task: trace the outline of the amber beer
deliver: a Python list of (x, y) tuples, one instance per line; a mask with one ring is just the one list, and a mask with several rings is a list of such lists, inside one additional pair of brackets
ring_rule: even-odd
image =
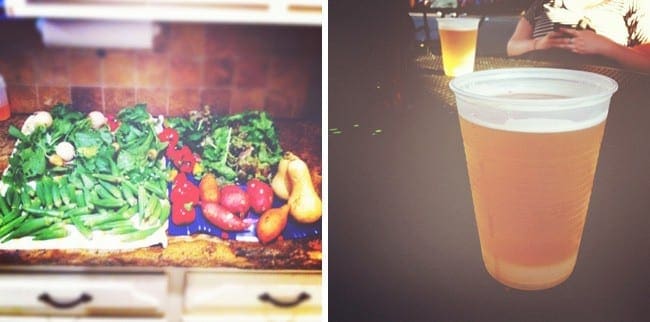
[(456, 94), (460, 124), (483, 260), (488, 273), (503, 284), (517, 289), (532, 290), (549, 288), (561, 283), (570, 276), (575, 266), (590, 199), (610, 99), (617, 86), (613, 80), (600, 75), (576, 71), (528, 68), (480, 72), (455, 79), (451, 85)]
[(481, 19), (469, 17), (461, 17), (457, 18), (440, 18), (437, 20), (441, 46), (443, 64), (443, 68), (446, 75), (454, 77), (472, 72), (474, 67), (478, 30), (478, 24)]

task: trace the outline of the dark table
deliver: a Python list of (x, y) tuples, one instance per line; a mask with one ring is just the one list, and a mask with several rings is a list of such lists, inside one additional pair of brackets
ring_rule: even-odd
[(329, 225), (329, 314), (331, 321), (647, 321), (650, 316), (650, 128), (650, 104), (647, 98), (650, 76), (612, 68), (584, 65), (565, 66), (555, 63), (501, 58), (477, 57), (476, 70), (511, 67), (559, 67), (592, 71), (610, 76), (619, 82), (619, 89), (612, 101), (578, 260), (572, 276), (561, 285), (542, 291), (521, 291), (505, 287), (490, 277), (483, 267), (454, 96), (448, 88), (449, 78), (443, 75), (440, 57), (424, 56), (416, 59), (408, 77), (413, 80), (407, 106), (387, 108), (376, 104), (373, 92), (358, 91), (351, 80), (330, 81), (329, 108), (329, 134)]

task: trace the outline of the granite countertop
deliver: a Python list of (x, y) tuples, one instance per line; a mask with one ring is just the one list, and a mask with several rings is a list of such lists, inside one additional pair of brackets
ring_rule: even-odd
[[(320, 270), (322, 263), (321, 236), (292, 240), (278, 240), (268, 245), (262, 245), (258, 243), (224, 240), (215, 237), (203, 235), (169, 237), (168, 247), (153, 246), (130, 251), (60, 250), (0, 250), (0, 265), (52, 265), (75, 266), (126, 266), (159, 267), (177, 266), (182, 267), (202, 267), (271, 270)], [(275, 122), (283, 149), (293, 152), (304, 160), (309, 166), (315, 186), (320, 194), (322, 169), (321, 162), (321, 124), (313, 121), (279, 120)], [(7, 134), (10, 123), (20, 128), (27, 115), (15, 115), (8, 120), (0, 122), (0, 171), (5, 169), (15, 141)]]

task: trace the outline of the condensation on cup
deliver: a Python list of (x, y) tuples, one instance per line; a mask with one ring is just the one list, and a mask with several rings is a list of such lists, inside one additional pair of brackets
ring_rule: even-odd
[(542, 68), (522, 68), (518, 69), (501, 69), (477, 72), (456, 78), (450, 82), (451, 89), (455, 92), (471, 190), (483, 261), (489, 274), (501, 283), (513, 288), (525, 290), (546, 289), (560, 284), (570, 276), (575, 266), (585, 222), (611, 97), (618, 87), (614, 80), (598, 74), (580, 71)]
[(448, 17), (444, 18), (437, 18), (438, 30), (440, 38), (443, 66), (445, 75), (454, 77), (473, 72), (474, 68), (477, 41), (480, 18), (474, 17)]

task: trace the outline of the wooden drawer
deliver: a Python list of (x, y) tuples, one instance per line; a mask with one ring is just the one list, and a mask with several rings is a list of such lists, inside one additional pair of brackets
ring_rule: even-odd
[(91, 316), (95, 315), (108, 316), (163, 316), (167, 301), (167, 290), (168, 280), (166, 275), (162, 273), (135, 273), (115, 274), (85, 273), (81, 274), (73, 273), (42, 273), (6, 273), (0, 274), (0, 303), (0, 315), (40, 315)]
[(186, 286), (184, 300), (184, 321), (219, 321), (223, 320), (238, 321), (294, 321), (300, 316), (306, 319), (321, 316), (321, 273), (316, 274), (296, 273), (223, 273), (191, 272), (186, 275)]

